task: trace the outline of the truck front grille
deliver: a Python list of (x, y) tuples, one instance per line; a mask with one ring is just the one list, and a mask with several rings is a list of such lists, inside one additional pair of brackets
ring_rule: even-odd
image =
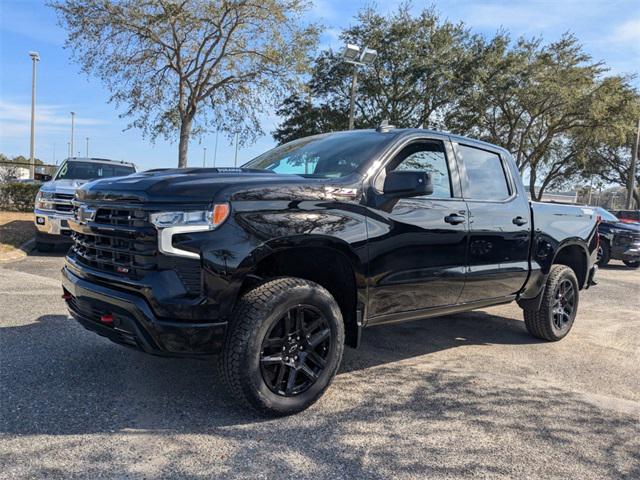
[(72, 201), (74, 197), (74, 194), (54, 193), (52, 203), (53, 201), (53, 208), (56, 212), (66, 214), (72, 213), (73, 209)]
[(150, 212), (139, 209), (130, 209), (97, 207), (94, 221), (88, 222), (84, 234), (74, 230), (71, 235), (74, 242), (71, 250), (77, 262), (90, 268), (130, 279), (139, 280), (151, 272), (171, 270), (175, 271), (189, 295), (199, 295), (201, 287), (200, 263), (198, 259), (161, 256), (158, 251), (156, 228), (148, 221)]

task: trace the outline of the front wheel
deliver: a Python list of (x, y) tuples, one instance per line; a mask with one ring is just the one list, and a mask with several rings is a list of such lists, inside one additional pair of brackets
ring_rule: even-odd
[(600, 244), (598, 249), (597, 256), (597, 263), (599, 267), (604, 267), (609, 263), (611, 255), (611, 250), (608, 242), (603, 240)]
[(623, 261), (623, 262), (626, 266), (631, 268), (636, 269), (640, 267), (640, 260), (628, 261)]
[(298, 278), (284, 277), (265, 282), (242, 296), (237, 305), (227, 331), (223, 356), (223, 368), (227, 383), (233, 396), (262, 414), (271, 415), (288, 415), (304, 410), (320, 398), (335, 376), (341, 360), (344, 346), (344, 323), (338, 304), (328, 291), (316, 283)]
[(540, 308), (524, 308), (525, 325), (530, 334), (535, 337), (550, 341), (557, 341), (565, 337), (571, 329), (577, 313), (579, 297), (579, 291), (577, 279), (572, 269), (564, 265), (553, 265), (546, 283)]

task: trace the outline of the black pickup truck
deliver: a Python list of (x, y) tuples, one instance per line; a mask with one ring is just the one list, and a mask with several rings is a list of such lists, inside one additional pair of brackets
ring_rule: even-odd
[(345, 344), (357, 348), (364, 327), (441, 315), (516, 301), (523, 308), (526, 328), (535, 337), (555, 342), (568, 334), (577, 314), (579, 291), (592, 285), (598, 248), (597, 219), (592, 209), (529, 202), (515, 164), (506, 150), (474, 140), (433, 131), (384, 127), (378, 129), (332, 133), (300, 139), (272, 149), (239, 168), (157, 170), (89, 183), (76, 190), (75, 219), (69, 222), (74, 242), (63, 268), (63, 295), (72, 316), (88, 329), (121, 344), (159, 355), (192, 357), (219, 354), (226, 383), (238, 400), (265, 414), (290, 414), (308, 407), (321, 396), (337, 372)]

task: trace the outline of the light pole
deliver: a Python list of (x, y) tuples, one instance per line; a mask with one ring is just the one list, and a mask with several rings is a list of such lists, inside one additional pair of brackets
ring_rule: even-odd
[(238, 146), (239, 136), (239, 132), (236, 132), (235, 145), (235, 154), (234, 163), (234, 167), (237, 167)]
[(213, 166), (215, 169), (217, 156), (218, 137), (219, 132), (217, 129), (216, 133), (214, 149)]
[(358, 67), (371, 65), (377, 56), (377, 51), (366, 47), (362, 48), (360, 46), (352, 44), (347, 44), (343, 51), (343, 59), (345, 62), (353, 65), (353, 72), (350, 95), (349, 122), (349, 130), (354, 129), (354, 121), (355, 99), (357, 84)]
[(89, 158), (89, 137), (86, 137), (86, 158)]
[(629, 170), (629, 175), (627, 187), (627, 191), (626, 204), (624, 208), (631, 209), (633, 204), (633, 195), (635, 188), (635, 181), (638, 157), (639, 153), (640, 133), (640, 120), (638, 120), (637, 131), (635, 142), (632, 149), (632, 155)]
[(70, 156), (72, 156), (74, 149), (74, 130), (75, 116), (75, 112), (71, 112), (71, 129), (70, 148)]
[(72, 157), (71, 156), (71, 143), (69, 142), (67, 142), (68, 152), (68, 158)]
[(34, 180), (35, 174), (35, 107), (36, 85), (36, 63), (40, 60), (39, 53), (34, 51), (30, 51), (29, 54), (32, 60), (32, 91), (31, 114), (30, 150), (30, 178)]

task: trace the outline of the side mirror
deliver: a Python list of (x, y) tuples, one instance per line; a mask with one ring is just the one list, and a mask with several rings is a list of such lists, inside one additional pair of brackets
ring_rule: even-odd
[(430, 175), (424, 171), (403, 171), (401, 170), (388, 172), (384, 181), (383, 192), (385, 196), (401, 198), (402, 197), (410, 197), (428, 195), (433, 194), (433, 187)]

